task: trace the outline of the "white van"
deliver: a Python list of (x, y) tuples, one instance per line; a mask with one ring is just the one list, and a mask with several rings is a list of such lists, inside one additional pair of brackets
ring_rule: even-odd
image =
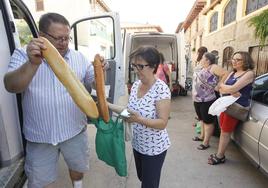
[(159, 50), (164, 56), (166, 61), (170, 65), (170, 69), (172, 74), (173, 92), (172, 90), (173, 95), (186, 95), (187, 93), (186, 79), (187, 75), (187, 62), (185, 58), (185, 45), (184, 41), (183, 34), (169, 34), (163, 33), (151, 32), (149, 33), (129, 33), (125, 35), (124, 46), (124, 51), (125, 71), (126, 73), (125, 78), (127, 78), (128, 89), (130, 89), (132, 83), (136, 80), (136, 76), (129, 66), (129, 56), (131, 52), (140, 46), (144, 45), (148, 45), (153, 46)]
[[(33, 37), (38, 37), (38, 31), (34, 20), (24, 3), (20, 0), (0, 0), (0, 39), (1, 43), (0, 48), (0, 121), (0, 187), (21, 187), (26, 179), (23, 169), (25, 141), (22, 132), (22, 116), (23, 112), (21, 106), (21, 94), (14, 94), (6, 92), (3, 82), (3, 78), (7, 70), (10, 58), (15, 48), (23, 46)], [(121, 33), (119, 15), (115, 13), (83, 19), (76, 22), (72, 25), (72, 35), (73, 41), (71, 46), (85, 54), (88, 58), (92, 58), (96, 52), (104, 56), (109, 63), (110, 67), (107, 73), (107, 81), (106, 86), (109, 90), (107, 93), (109, 102), (118, 103), (119, 96), (124, 95), (124, 68), (122, 54)], [(100, 30), (100, 24), (102, 27)]]

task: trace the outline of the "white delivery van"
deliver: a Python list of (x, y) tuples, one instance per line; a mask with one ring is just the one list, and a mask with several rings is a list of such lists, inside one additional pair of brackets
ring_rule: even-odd
[(136, 76), (134, 72), (129, 65), (129, 56), (131, 52), (140, 46), (145, 45), (149, 45), (153, 46), (159, 50), (164, 56), (166, 62), (168, 62), (172, 75), (173, 90), (172, 93), (174, 95), (186, 95), (187, 93), (186, 79), (187, 75), (187, 62), (185, 58), (185, 45), (184, 41), (183, 34), (169, 34), (163, 33), (152, 32), (148, 33), (126, 33), (124, 40), (124, 52), (125, 70), (126, 74), (125, 76), (127, 85), (129, 90), (132, 84), (136, 80)]
[[(21, 101), (22, 95), (9, 93), (4, 89), (3, 78), (7, 70), (10, 58), (15, 48), (23, 46), (33, 37), (38, 37), (38, 31), (34, 20), (24, 3), (20, 0), (1, 0), (0, 3), (0, 63), (0, 146), (0, 187), (21, 187), (26, 178), (23, 170), (25, 141), (22, 132), (22, 116), (23, 112), (21, 106)], [(107, 72), (106, 81), (107, 94), (109, 102), (117, 103), (120, 95), (124, 95), (124, 68), (122, 54), (121, 34), (119, 18), (118, 14), (114, 13), (84, 19), (76, 21), (72, 26), (72, 35), (73, 41), (71, 45), (74, 48), (84, 53), (91, 61), (96, 52), (102, 54), (109, 63), (110, 67)]]

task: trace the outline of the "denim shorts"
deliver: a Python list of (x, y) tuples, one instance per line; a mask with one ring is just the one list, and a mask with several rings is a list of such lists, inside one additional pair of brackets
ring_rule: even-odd
[(25, 170), (28, 180), (28, 188), (42, 188), (47, 185), (57, 180), (58, 174), (58, 160), (61, 153), (69, 169), (79, 172), (83, 173), (89, 171), (89, 143), (88, 138), (87, 131), (82, 131), (82, 132), (70, 139), (56, 145), (41, 143), (35, 143), (27, 141), (26, 149)]

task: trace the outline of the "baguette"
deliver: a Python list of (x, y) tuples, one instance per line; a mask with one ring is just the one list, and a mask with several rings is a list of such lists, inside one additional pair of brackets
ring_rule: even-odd
[(109, 111), (107, 102), (105, 92), (105, 88), (104, 75), (102, 67), (102, 65), (99, 54), (96, 54), (94, 58), (94, 63), (93, 61), (94, 69), (95, 81), (98, 103), (98, 107), (100, 115), (105, 122), (108, 123), (110, 118), (109, 115)]
[(98, 118), (99, 115), (98, 110), (96, 104), (84, 86), (76, 76), (75, 74), (70, 68), (58, 51), (46, 38), (42, 37), (40, 37), (44, 42), (45, 47), (46, 45), (46, 50), (42, 50), (42, 54), (59, 80), (64, 86), (65, 87), (75, 103), (80, 109), (84, 113), (91, 118)]

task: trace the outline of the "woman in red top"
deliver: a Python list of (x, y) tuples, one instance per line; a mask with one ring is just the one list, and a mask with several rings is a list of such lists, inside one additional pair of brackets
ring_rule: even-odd
[(160, 63), (157, 70), (156, 74), (157, 75), (155, 76), (163, 81), (169, 86), (170, 90), (172, 90), (172, 84), (171, 73), (167, 64), (163, 62), (165, 62), (165, 61), (164, 57), (162, 53), (160, 53)]

